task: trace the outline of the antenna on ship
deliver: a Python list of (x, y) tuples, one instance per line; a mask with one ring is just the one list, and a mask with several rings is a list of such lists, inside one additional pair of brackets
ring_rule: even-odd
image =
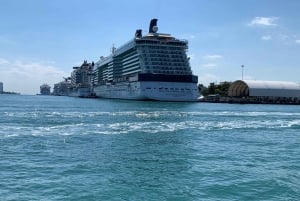
[(64, 77), (62, 78), (66, 81), (64, 82), (69, 82), (67, 81), (71, 80), (71, 77), (66, 77), (68, 78)]
[(111, 49), (112, 54), (115, 54), (116, 49), (114, 45), (114, 43)]

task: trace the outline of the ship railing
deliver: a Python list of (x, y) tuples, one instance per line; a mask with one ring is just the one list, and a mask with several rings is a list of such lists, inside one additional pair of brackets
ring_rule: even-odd
[(116, 55), (121, 53), (133, 47), (134, 47), (135, 43), (133, 43), (133, 40), (131, 40), (129, 41), (117, 49), (116, 49), (115, 53)]

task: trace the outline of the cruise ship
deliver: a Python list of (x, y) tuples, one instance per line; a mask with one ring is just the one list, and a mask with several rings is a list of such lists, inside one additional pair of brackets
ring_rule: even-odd
[(40, 86), (40, 95), (50, 95), (51, 93), (51, 87), (47, 84), (46, 83)]
[(84, 60), (83, 64), (81, 66), (77, 66), (73, 67), (73, 71), (72, 71), (70, 79), (71, 81), (71, 86), (69, 96), (78, 97), (92, 97), (93, 93), (92, 92), (92, 80), (93, 72), (94, 62), (90, 63), (87, 62), (87, 60)]
[(94, 92), (97, 97), (122, 99), (139, 100), (174, 101), (197, 101), (200, 95), (197, 87), (198, 77), (192, 74), (192, 72), (187, 55), (188, 43), (186, 40), (180, 40), (173, 37), (169, 34), (158, 33), (157, 19), (152, 19), (150, 23), (148, 35), (143, 36), (141, 28), (136, 31), (133, 39), (124, 45), (117, 49), (113, 47), (111, 55), (107, 57), (100, 57), (99, 61), (95, 63), (94, 78), (93, 80)]
[(52, 95), (57, 96), (69, 96), (70, 94), (70, 90), (72, 87), (71, 83), (69, 78), (64, 78), (64, 81), (62, 81), (58, 83), (54, 84), (54, 86)]
[(87, 62), (87, 60), (83, 60), (85, 61), (79, 66), (77, 66), (73, 67), (73, 70), (70, 77), (64, 78), (64, 81), (58, 83), (54, 85), (53, 95), (58, 96), (67, 96), (78, 97), (87, 98), (94, 97), (92, 79), (93, 81), (93, 74), (94, 62), (90, 63)]

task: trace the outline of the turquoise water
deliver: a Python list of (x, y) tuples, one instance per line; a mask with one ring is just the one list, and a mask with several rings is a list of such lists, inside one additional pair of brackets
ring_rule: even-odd
[(245, 105), (223, 104), (190, 103), (150, 102), (73, 98), (66, 97), (0, 95), (0, 200), (153, 200), (202, 200), (206, 201), (223, 200), (300, 200), (300, 106), (268, 105)]

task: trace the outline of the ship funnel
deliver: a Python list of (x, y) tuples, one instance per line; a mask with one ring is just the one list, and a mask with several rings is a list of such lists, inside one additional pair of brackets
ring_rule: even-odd
[(150, 23), (149, 29), (149, 33), (156, 33), (158, 30), (157, 23), (157, 19), (152, 19)]
[(140, 29), (136, 30), (135, 37), (137, 38), (141, 38), (142, 36), (142, 31), (143, 30)]

